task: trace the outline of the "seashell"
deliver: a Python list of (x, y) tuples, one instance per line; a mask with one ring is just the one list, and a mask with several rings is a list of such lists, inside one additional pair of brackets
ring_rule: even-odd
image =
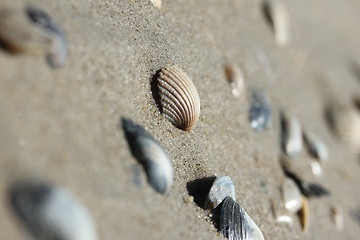
[(341, 232), (343, 230), (344, 226), (344, 215), (342, 209), (338, 206), (332, 206), (330, 210), (331, 212), (331, 216), (333, 221), (335, 225), (336, 230), (339, 232)]
[(270, 100), (266, 94), (262, 91), (257, 89), (252, 92), (251, 104), (249, 112), (249, 118), (250, 124), (252, 128), (259, 132), (262, 131), (270, 126), (271, 122), (272, 113), (270, 104)]
[(31, 6), (22, 9), (2, 7), (0, 10), (0, 45), (6, 50), (12, 53), (22, 53), (38, 55), (46, 55), (47, 62), (52, 67), (57, 67), (64, 64), (67, 56), (67, 44), (62, 32), (48, 14), (41, 10)]
[(303, 232), (307, 232), (309, 227), (309, 216), (310, 214), (309, 205), (308, 201), (306, 197), (302, 196), (302, 207), (300, 211), (299, 212), (300, 221), (302, 226), (302, 230)]
[(241, 69), (233, 65), (226, 65), (224, 68), (226, 76), (231, 88), (232, 93), (235, 97), (239, 97), (241, 94), (243, 92), (245, 83), (242, 71), (241, 70)]
[(180, 68), (176, 65), (170, 65), (160, 70), (157, 75), (157, 87), (158, 93), (153, 93), (159, 95), (159, 103), (158, 103), (160, 110), (167, 119), (176, 127), (185, 131), (190, 131), (194, 127), (198, 120), (200, 115), (200, 99), (197, 91), (190, 77)]
[(282, 140), (283, 150), (288, 156), (293, 157), (297, 154), (301, 152), (303, 145), (302, 131), (300, 123), (297, 118), (293, 116), (289, 117), (290, 116), (286, 116), (284, 112), (283, 113), (282, 111), (281, 116)]
[(322, 168), (319, 162), (317, 161), (311, 161), (310, 164), (311, 169), (313, 174), (316, 176), (321, 176), (322, 174)]
[(251, 218), (246, 212), (234, 199), (230, 197), (226, 197), (223, 202), (221, 207), (219, 227), (222, 234), (231, 240), (263, 240), (264, 238), (262, 233), (258, 227)]
[(214, 181), (209, 191), (205, 205), (205, 208), (215, 209), (226, 197), (230, 197), (235, 200), (236, 199), (235, 192), (235, 188), (230, 176), (224, 175), (226, 176), (219, 177)]
[(150, 0), (151, 2), (156, 8), (161, 9), (162, 5), (162, 1), (160, 0)]
[(295, 171), (297, 170), (301, 170), (300, 166), (298, 164), (294, 164), (299, 161), (297, 161), (289, 160), (288, 158), (284, 157), (280, 159), (283, 170), (287, 177), (291, 178), (296, 183), (302, 194), (308, 197), (314, 196), (318, 197), (322, 196), (326, 196), (330, 194), (329, 190), (317, 183), (309, 182), (310, 181), (304, 179), (299, 173), (300, 172), (301, 173), (302, 171)]
[(279, 204), (279, 202), (275, 203), (275, 201), (272, 201), (271, 206), (272, 212), (274, 217), (278, 223), (285, 223), (292, 227), (293, 224), (293, 219), (289, 212), (283, 205)]
[(309, 132), (303, 133), (303, 138), (306, 146), (310, 154), (317, 159), (323, 162), (328, 160), (328, 150), (325, 144), (311, 132)]
[(330, 127), (333, 131), (335, 135), (339, 137), (339, 138), (350, 146), (350, 148), (358, 153), (360, 150), (360, 113), (354, 108), (349, 106), (341, 105), (335, 105), (329, 106), (326, 110), (326, 116), (328, 123)]
[(275, 37), (275, 41), (278, 46), (282, 46), (286, 45), (289, 41), (290, 37), (290, 22), (288, 12), (285, 6), (282, 1), (278, 0), (265, 0), (263, 3), (263, 7), (264, 13), (271, 26), (273, 29)]
[(87, 209), (73, 197), (71, 193), (63, 189), (41, 181), (22, 181), (16, 183), (9, 188), (9, 202), (14, 212), (34, 238), (40, 240), (58, 239), (65, 240), (98, 240), (94, 222)]
[(148, 181), (154, 190), (162, 194), (166, 193), (170, 188), (173, 182), (173, 169), (172, 164), (170, 160), (165, 152), (158, 142), (141, 126), (136, 124), (129, 119), (123, 118), (122, 121), (122, 127), (125, 133), (125, 136), (133, 156), (142, 164), (146, 173)]
[(289, 212), (294, 213), (300, 210), (302, 205), (301, 193), (298, 187), (292, 179), (288, 178), (286, 178), (282, 185), (282, 188), (283, 200), (285, 204), (285, 207)]

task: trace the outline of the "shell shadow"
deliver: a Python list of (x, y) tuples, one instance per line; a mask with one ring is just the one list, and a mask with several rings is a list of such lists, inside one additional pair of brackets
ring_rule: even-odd
[(152, 96), (155, 101), (156, 104), (160, 111), (161, 112), (162, 112), (162, 108), (160, 95), (160, 91), (158, 85), (158, 80), (157, 80), (160, 74), (161, 70), (160, 68), (150, 79), (150, 84)]
[(186, 186), (189, 194), (190, 195), (194, 197), (194, 202), (200, 207), (204, 209), (206, 199), (210, 189), (212, 185), (216, 178), (215, 176), (210, 176), (212, 177), (207, 177), (199, 179), (198, 179), (188, 182)]
[(324, 119), (328, 126), (328, 127), (332, 133), (332, 134), (336, 133), (334, 131), (335, 125), (333, 113), (333, 108), (329, 103), (326, 107), (325, 105), (324, 114), (323, 112)]
[(262, 6), (262, 9), (263, 15), (269, 26), (272, 30), (274, 30), (274, 26), (272, 17), (271, 16), (269, 3), (265, 2), (263, 2), (261, 8)]

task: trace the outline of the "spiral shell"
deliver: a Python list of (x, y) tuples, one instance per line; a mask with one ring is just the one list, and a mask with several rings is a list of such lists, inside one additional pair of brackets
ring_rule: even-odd
[(190, 77), (180, 68), (176, 65), (170, 65), (160, 70), (157, 77), (157, 83), (159, 99), (159, 107), (164, 116), (176, 127), (185, 131), (190, 131), (195, 125), (199, 118), (200, 112), (200, 100), (199, 95)]

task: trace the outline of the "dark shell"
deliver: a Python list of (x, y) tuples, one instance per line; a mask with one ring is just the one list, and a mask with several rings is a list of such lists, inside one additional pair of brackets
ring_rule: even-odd
[(123, 118), (122, 121), (122, 127), (124, 131), (127, 140), (133, 156), (142, 164), (146, 172), (148, 181), (153, 188), (158, 192), (163, 194), (167, 192), (170, 188), (173, 182), (173, 169), (172, 164), (170, 160), (165, 152), (158, 142), (141, 126), (136, 124), (129, 119)]
[(226, 197), (223, 202), (221, 206), (220, 219), (220, 225), (219, 223), (220, 230), (223, 235), (231, 240), (263, 240), (264, 238), (260, 230), (250, 217), (241, 206), (230, 197)]
[(262, 91), (257, 89), (252, 92), (251, 103), (251, 105), (249, 111), (249, 118), (250, 124), (252, 128), (259, 132), (269, 127), (271, 123), (272, 113), (270, 102), (270, 100), (266, 94)]

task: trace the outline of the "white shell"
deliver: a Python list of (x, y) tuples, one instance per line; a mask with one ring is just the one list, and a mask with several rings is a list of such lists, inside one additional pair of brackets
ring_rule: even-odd
[(275, 218), (278, 223), (284, 223), (289, 225), (290, 226), (294, 225), (293, 224), (293, 218), (289, 212), (284, 206), (282, 202), (283, 201), (272, 201), (271, 206), (274, 218)]
[(290, 37), (290, 22), (288, 12), (285, 6), (281, 0), (265, 0), (264, 2), (265, 14), (268, 16), (273, 28), (275, 37), (275, 41), (278, 46), (282, 46), (286, 45), (289, 41)]
[(243, 74), (240, 68), (236, 66), (232, 65), (226, 65), (224, 68), (226, 76), (231, 88), (232, 94), (236, 97), (240, 97), (240, 96), (244, 90), (244, 87), (245, 83)]
[(343, 230), (344, 226), (344, 215), (342, 209), (338, 206), (334, 206), (332, 207), (331, 208), (331, 216), (333, 221), (335, 225), (336, 230), (339, 232), (341, 232)]
[(308, 132), (304, 132), (303, 137), (304, 135), (304, 141), (310, 154), (322, 162), (325, 161), (329, 160), (328, 159), (329, 154), (328, 153), (328, 149), (324, 143), (316, 136), (312, 133), (307, 131)]
[(70, 240), (98, 240), (94, 222), (87, 209), (73, 197), (71, 193), (61, 188), (52, 186), (46, 183), (28, 181), (24, 181), (13, 186), (10, 190), (10, 200), (13, 207), (14, 211), (19, 217), (36, 239), (43, 240), (55, 239)]
[(282, 122), (282, 134), (283, 148), (285, 152), (288, 156), (292, 157), (300, 153), (303, 147), (303, 143), (302, 130), (300, 123), (296, 117), (292, 116), (286, 116), (283, 112), (281, 116)]
[(162, 5), (162, 1), (160, 0), (150, 0), (151, 2), (156, 8), (161, 9)]
[(289, 212), (294, 213), (298, 211), (301, 209), (302, 203), (301, 195), (300, 191), (298, 187), (292, 179), (288, 178), (286, 178), (283, 183), (282, 186), (283, 202), (284, 200), (285, 207)]
[(235, 188), (230, 176), (224, 175), (226, 176), (219, 177), (215, 180), (210, 189), (205, 205), (206, 208), (215, 209), (226, 197), (230, 197), (235, 200), (236, 198), (235, 192)]
[(160, 98), (160, 110), (173, 125), (185, 131), (190, 131), (194, 127), (198, 120), (200, 115), (200, 100), (199, 95), (190, 77), (180, 68), (176, 65), (170, 65), (160, 70), (157, 80), (157, 84)]

